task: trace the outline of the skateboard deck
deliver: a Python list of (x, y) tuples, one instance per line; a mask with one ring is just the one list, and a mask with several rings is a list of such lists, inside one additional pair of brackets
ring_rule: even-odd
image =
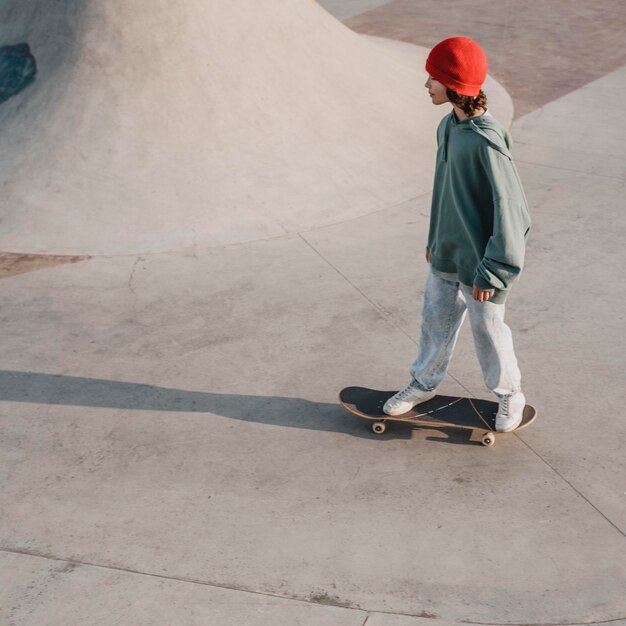
[[(495, 432), (495, 418), (498, 408), (497, 402), (466, 397), (438, 395), (426, 402), (415, 406), (411, 411), (399, 416), (390, 416), (385, 414), (382, 408), (387, 399), (394, 395), (397, 391), (381, 391), (360, 387), (348, 387), (341, 390), (339, 397), (342, 406), (355, 415), (373, 421), (372, 427), (373, 433), (380, 434), (385, 432), (387, 421), (398, 421), (420, 426), (440, 428), (458, 428), (479, 432), (483, 446), (494, 446), (496, 435), (507, 434)], [(525, 405), (522, 422), (512, 433), (529, 425), (537, 418), (537, 410), (530, 405)]]

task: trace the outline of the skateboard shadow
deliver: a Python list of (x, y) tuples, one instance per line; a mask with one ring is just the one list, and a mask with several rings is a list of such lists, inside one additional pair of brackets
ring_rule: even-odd
[(424, 438), (428, 441), (432, 441), (451, 444), (462, 445), (471, 445), (480, 446), (484, 445), (480, 441), (472, 440), (472, 433), (469, 431), (455, 428), (437, 427), (426, 427), (430, 430), (435, 430), (443, 436), (433, 436), (429, 435)]
[[(109, 380), (38, 373), (0, 370), (0, 401), (95, 408), (188, 413), (209, 413), (232, 419), (285, 427), (335, 432), (370, 438), (377, 438), (360, 418), (349, 413), (338, 404), (311, 401), (300, 398), (229, 394), (202, 392)], [(410, 438), (410, 429), (396, 429), (391, 438)]]

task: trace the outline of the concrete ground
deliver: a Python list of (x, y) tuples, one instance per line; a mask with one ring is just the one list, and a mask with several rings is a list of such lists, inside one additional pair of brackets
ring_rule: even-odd
[[(0, 623), (13, 626), (119, 624), (365, 626), (626, 624), (626, 422), (622, 419), (626, 296), (621, 275), (625, 237), (626, 132), (618, 117), (626, 95), (626, 65), (613, 68), (614, 54), (602, 74), (531, 109), (529, 99), (513, 124), (514, 152), (532, 209), (534, 227), (529, 244), (527, 269), (507, 305), (528, 398), (540, 410), (536, 424), (518, 434), (502, 436), (490, 450), (453, 431), (392, 427), (381, 437), (336, 404), (340, 387), (356, 384), (388, 389), (405, 384), (419, 333), (419, 308), (426, 271), (422, 256), (431, 194), (427, 191), (375, 210), (243, 243), (181, 247), (167, 251), (43, 259), (40, 266), (26, 255), (20, 274), (18, 251), (2, 250), (13, 270), (0, 274), (1, 373)], [(442, 392), (487, 396), (466, 327)], [(375, 35), (374, 22), (397, 4), (368, 3), (360, 18)], [(444, 2), (428, 19), (444, 32), (451, 9)], [(563, 27), (563, 22), (543, 21), (543, 42)], [(506, 3), (508, 24), (516, 24), (517, 4)], [(527, 52), (537, 66), (548, 57)], [(505, 68), (493, 77), (506, 84)]]

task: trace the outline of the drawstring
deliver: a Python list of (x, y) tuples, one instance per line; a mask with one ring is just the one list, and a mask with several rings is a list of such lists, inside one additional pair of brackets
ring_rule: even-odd
[(500, 412), (504, 417), (508, 417), (509, 413), (509, 404), (510, 396), (502, 396), (500, 399)]
[[(441, 160), (446, 163), (447, 160), (447, 149), (449, 134), (449, 129), (452, 122), (451, 118), (449, 118), (445, 127), (444, 134), (444, 138), (441, 155)], [(454, 113), (451, 114), (454, 115)]]

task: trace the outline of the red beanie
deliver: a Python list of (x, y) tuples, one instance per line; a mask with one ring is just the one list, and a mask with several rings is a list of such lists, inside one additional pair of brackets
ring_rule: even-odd
[(474, 97), (478, 95), (481, 87), (485, 81), (487, 74), (487, 60), (483, 51), (477, 43), (466, 37), (452, 37), (438, 43), (431, 51), (426, 62), (426, 71), (436, 80), (459, 94)]

